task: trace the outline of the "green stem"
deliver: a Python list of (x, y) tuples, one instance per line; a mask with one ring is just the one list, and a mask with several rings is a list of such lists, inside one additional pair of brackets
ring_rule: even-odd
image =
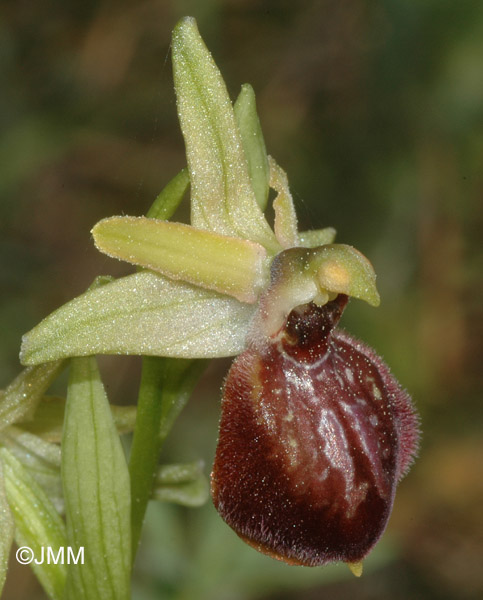
[(206, 361), (163, 358), (157, 357), (144, 357), (143, 362), (141, 381), (139, 392), (137, 414), (129, 466), (131, 481), (131, 515), (133, 563), (137, 552), (147, 505), (151, 496), (161, 447), (177, 417), (186, 403), (198, 378), (205, 366)]
[[(162, 445), (174, 421), (188, 399), (194, 385), (204, 366), (205, 361), (181, 360), (157, 357), (144, 357), (138, 399), (137, 413), (129, 466), (131, 485), (132, 561), (136, 556), (147, 506), (152, 493), (158, 460)], [(189, 175), (186, 167), (171, 180), (158, 196), (147, 214), (148, 217), (167, 220), (171, 217), (182, 200), (189, 185)]]

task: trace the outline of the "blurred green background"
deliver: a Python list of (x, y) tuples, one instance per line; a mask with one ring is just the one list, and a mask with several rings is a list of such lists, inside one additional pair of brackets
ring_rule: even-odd
[[(345, 567), (310, 569), (280, 565), (248, 548), (221, 522), (211, 506), (191, 510), (153, 503), (135, 575), (135, 600), (349, 599), (470, 599), (483, 597), (482, 283), (483, 171), (483, 2), (479, 0), (277, 0), (172, 0), (3, 2), (0, 11), (0, 384), (3, 388), (18, 371), (19, 337), (55, 308), (86, 288), (97, 273), (124, 274), (128, 268), (95, 252), (88, 232), (98, 219), (115, 214), (143, 215), (160, 189), (184, 164), (184, 148), (177, 120), (169, 51), (170, 31), (180, 16), (194, 15), (235, 99), (242, 83), (250, 82), (255, 89), (268, 150), (288, 173), (302, 228), (335, 226), (339, 241), (357, 246), (374, 263), (383, 304), (377, 309), (352, 301), (341, 325), (377, 349), (412, 395), (422, 416), (423, 438), (419, 460), (400, 486), (386, 536), (367, 562), (365, 575), (357, 581)], [(166, 461), (204, 459), (209, 473), (216, 440), (220, 386), (230, 361), (213, 362), (172, 434), (163, 457)], [(139, 359), (109, 357), (100, 361), (112, 402), (134, 403), (139, 374)], [(5, 599), (45, 598), (28, 570), (12, 561)]]

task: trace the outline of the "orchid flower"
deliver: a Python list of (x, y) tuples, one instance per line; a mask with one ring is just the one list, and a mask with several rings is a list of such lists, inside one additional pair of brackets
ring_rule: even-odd
[[(102, 354), (132, 354), (178, 358), (213, 358), (237, 355), (224, 386), (219, 442), (212, 478), (212, 496), (219, 513), (242, 538), (259, 550), (291, 564), (318, 565), (340, 560), (349, 563), (355, 574), (360, 574), (362, 561), (384, 531), (391, 511), (396, 485), (409, 468), (418, 444), (417, 420), (410, 400), (379, 357), (365, 345), (334, 329), (350, 296), (377, 306), (379, 302), (373, 267), (361, 253), (351, 246), (334, 243), (335, 231), (330, 228), (300, 232), (286, 173), (266, 152), (251, 86), (244, 85), (235, 104), (231, 104), (223, 79), (200, 36), (193, 18), (184, 18), (174, 30), (172, 47), (175, 85), (180, 123), (185, 142), (188, 165), (167, 185), (146, 217), (117, 216), (101, 220), (91, 231), (98, 250), (139, 267), (137, 272), (92, 289), (57, 310), (24, 336), (20, 359), (28, 366), (75, 356)], [(191, 195), (191, 224), (169, 221), (189, 186)], [(270, 188), (275, 191), (273, 231), (264, 215)]]

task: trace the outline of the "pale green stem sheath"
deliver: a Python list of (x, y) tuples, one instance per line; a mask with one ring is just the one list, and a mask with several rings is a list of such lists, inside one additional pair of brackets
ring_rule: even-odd
[(153, 357), (144, 357), (138, 400), (137, 416), (129, 463), (132, 505), (131, 511), (132, 555), (134, 560), (137, 551), (148, 501), (152, 495), (161, 447), (174, 421), (187, 401), (194, 385), (205, 366), (205, 361), (181, 360)]
[(188, 225), (140, 217), (113, 217), (102, 220), (96, 224), (92, 231), (97, 248), (108, 255), (158, 272), (174, 280), (182, 280), (192, 284), (232, 296), (243, 302), (254, 303), (268, 278), (268, 267), (265, 249), (260, 245), (249, 241), (200, 230)]
[(62, 443), (62, 475), (65, 503), (68, 543), (76, 552), (84, 548), (84, 564), (71, 564), (68, 571), (65, 600), (126, 600), (130, 599), (131, 547), (130, 514), (131, 509), (129, 473), (122, 445), (113, 422), (108, 400), (99, 373), (95, 357), (73, 358), (69, 380)]

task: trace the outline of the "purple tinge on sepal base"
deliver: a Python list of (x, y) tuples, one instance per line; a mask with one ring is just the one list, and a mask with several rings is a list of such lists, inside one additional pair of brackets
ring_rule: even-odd
[(261, 349), (260, 343), (252, 343), (233, 363), (225, 383), (219, 439), (212, 476), (212, 494), (215, 506), (225, 521), (247, 542), (260, 551), (288, 563), (315, 566), (334, 561), (357, 562), (364, 558), (382, 535), (391, 512), (396, 486), (411, 464), (418, 445), (418, 420), (409, 397), (401, 388), (384, 363), (370, 348), (346, 334), (334, 329), (347, 302), (347, 296), (341, 295), (321, 308), (312, 303), (293, 309), (281, 331)]

